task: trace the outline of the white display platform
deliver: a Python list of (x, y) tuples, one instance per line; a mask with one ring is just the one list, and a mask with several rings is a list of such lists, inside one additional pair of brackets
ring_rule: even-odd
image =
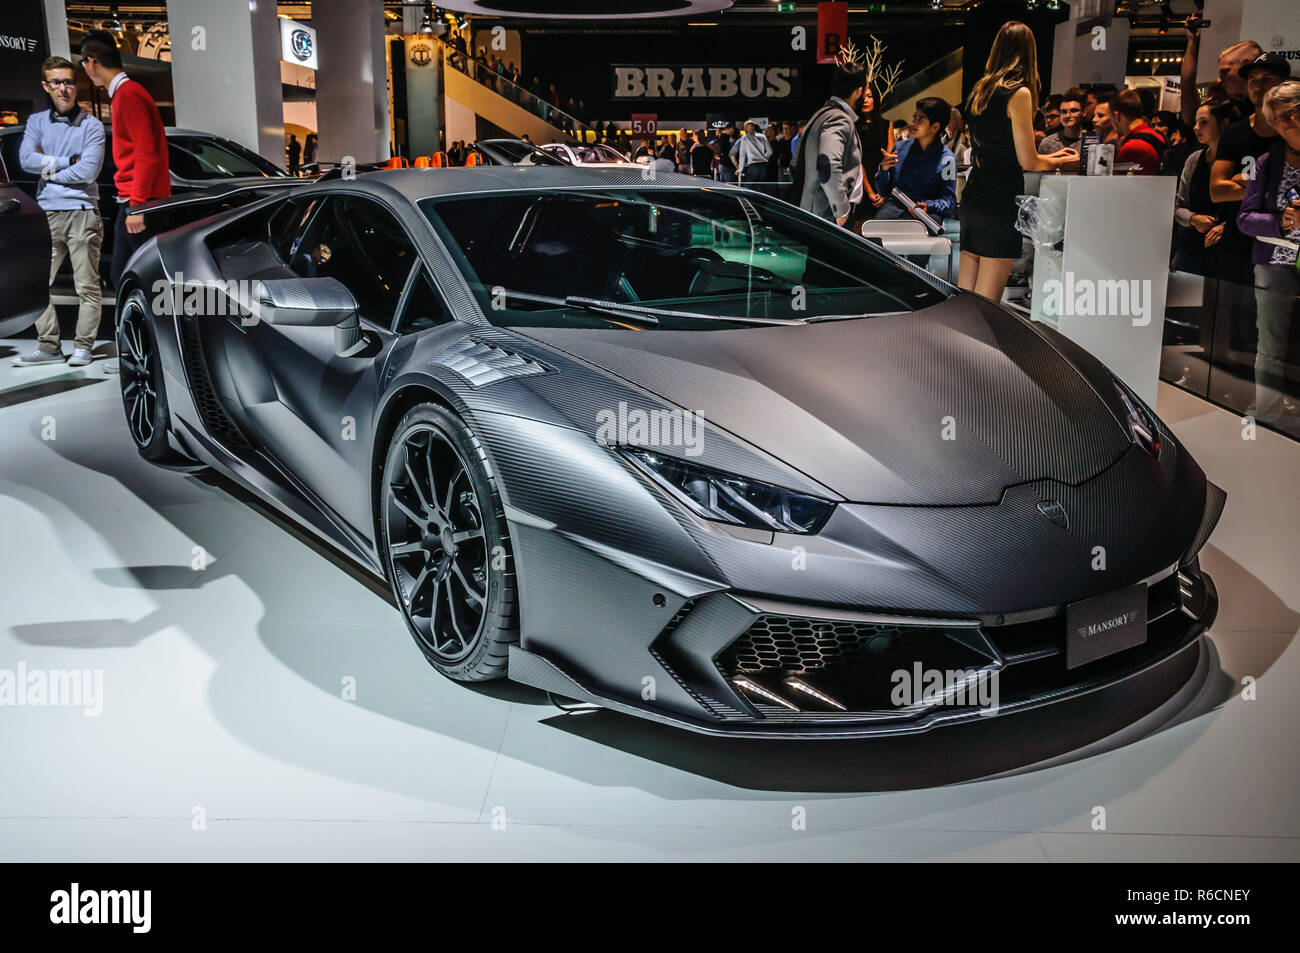
[(1046, 322), (1099, 358), (1149, 405), (1155, 405), (1164, 318), (1176, 180), (1168, 176), (1105, 176), (1043, 175), (1039, 187), (1040, 202), (1058, 201), (1064, 208), (1064, 239), (1059, 251), (1036, 250), (1033, 275), (1032, 319)]

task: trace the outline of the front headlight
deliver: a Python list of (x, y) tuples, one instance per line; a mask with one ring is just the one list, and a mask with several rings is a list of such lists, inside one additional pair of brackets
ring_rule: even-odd
[(621, 451), (625, 458), (701, 517), (756, 529), (780, 532), (809, 534), (818, 532), (829, 518), (835, 504), (822, 499), (699, 465), (644, 449), (624, 447)]
[(1138, 397), (1134, 394), (1117, 378), (1113, 378), (1113, 382), (1126, 411), (1125, 423), (1130, 433), (1131, 439), (1153, 456), (1159, 457), (1160, 447), (1160, 431), (1154, 415)]

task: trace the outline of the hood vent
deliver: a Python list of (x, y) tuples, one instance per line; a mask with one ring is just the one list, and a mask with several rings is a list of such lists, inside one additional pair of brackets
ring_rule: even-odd
[(442, 366), (458, 374), (474, 387), (481, 387), (510, 378), (529, 376), (546, 373), (549, 368), (510, 349), (471, 338), (466, 338), (443, 351), (437, 358), (430, 362), (430, 366)]

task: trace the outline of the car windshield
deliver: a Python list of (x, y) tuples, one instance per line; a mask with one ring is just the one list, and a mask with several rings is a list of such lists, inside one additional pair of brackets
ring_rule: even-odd
[(499, 163), (520, 166), (566, 166), (567, 162), (549, 154), (532, 144), (517, 140), (490, 140), (477, 143), (478, 149), (492, 160)]
[(183, 179), (200, 180), (246, 177), (286, 177), (287, 173), (255, 153), (232, 141), (204, 136), (167, 136), (170, 167), (172, 172)]
[(578, 145), (573, 147), (575, 153), (581, 162), (595, 163), (600, 162), (610, 162), (627, 163), (626, 157), (612, 148), (601, 144), (594, 144), (590, 145)]
[(778, 200), (727, 190), (699, 189), (643, 190), (634, 187), (623, 190), (528, 191), (423, 200), (420, 206), (458, 258), (467, 281), (490, 321), (502, 325), (619, 327), (644, 328), (651, 322), (665, 328), (711, 330), (746, 322), (821, 320), (915, 311), (946, 299), (951, 291), (837, 227), (822, 222)]

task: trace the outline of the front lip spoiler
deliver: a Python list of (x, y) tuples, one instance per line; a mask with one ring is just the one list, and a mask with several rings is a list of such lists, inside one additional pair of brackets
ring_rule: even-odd
[(1074, 698), (1113, 686), (1162, 664), (1198, 643), (1217, 616), (1219, 597), (1211, 577), (1202, 574), (1205, 590), (1205, 610), (1198, 619), (1188, 619), (1187, 628), (1172, 646), (1163, 653), (1056, 690), (1002, 704), (992, 715), (972, 708), (937, 710), (923, 718), (905, 722), (766, 724), (756, 720), (726, 723), (700, 720), (623, 699), (602, 696), (581, 685), (549, 659), (515, 645), (510, 647), (509, 678), (552, 693), (586, 703), (695, 732), (720, 737), (781, 739), (836, 740), (921, 734), (940, 727), (995, 718)]

